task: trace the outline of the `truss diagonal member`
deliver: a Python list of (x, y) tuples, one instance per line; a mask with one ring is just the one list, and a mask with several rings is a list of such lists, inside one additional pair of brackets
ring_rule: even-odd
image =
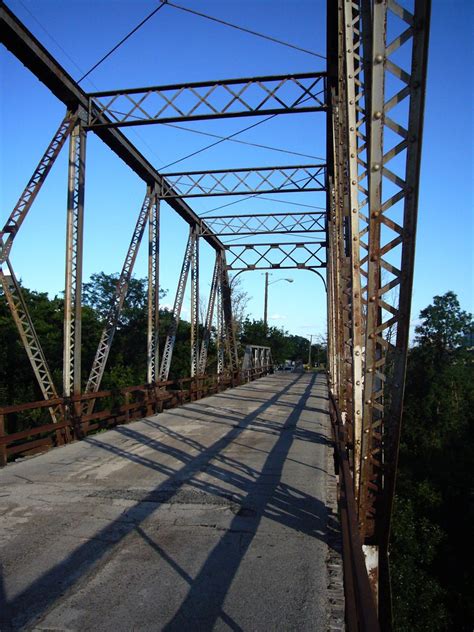
[[(99, 389), (121, 313), (128, 289), (131, 276), (152, 204), (152, 200), (149, 192), (147, 192), (137, 220), (131, 240), (117, 284), (110, 308), (106, 318), (104, 326), (86, 386), (85, 393), (97, 392)], [(87, 407), (88, 414), (92, 412), (94, 400), (89, 400)]]
[(216, 292), (217, 310), (216, 322), (217, 322), (216, 342), (217, 360), (217, 376), (223, 376), (225, 366), (224, 335), (224, 322), (222, 296), (222, 260), (219, 253), (217, 253), (218, 261), (218, 276)]
[(210, 233), (221, 236), (240, 235), (273, 234), (290, 234), (295, 232), (316, 233), (326, 233), (325, 223), (326, 211), (313, 212), (249, 214), (234, 216), (208, 216), (201, 221), (201, 231), (203, 235)]
[(148, 218), (149, 231), (148, 254), (148, 307), (147, 330), (147, 382), (152, 385), (158, 380), (159, 366), (159, 293), (160, 289), (159, 274), (160, 227), (160, 199), (158, 193), (157, 186), (148, 189), (148, 195), (150, 199)]
[[(89, 124), (91, 128), (124, 126), (157, 123), (165, 123), (188, 120), (199, 120), (272, 114), (321, 111), (326, 109), (323, 86), (322, 97), (312, 89), (325, 77), (325, 73), (302, 73), (294, 75), (284, 75), (260, 77), (160, 86), (91, 93), (89, 97)], [(166, 104), (151, 115), (140, 106), (146, 102), (154, 102), (164, 100)], [(178, 94), (184, 103), (192, 101), (192, 107), (180, 109), (175, 101)], [(135, 116), (138, 105), (142, 116)], [(170, 107), (174, 108), (172, 112), (164, 112)], [(152, 112), (152, 105), (148, 105), (148, 111)], [(222, 99), (223, 93), (230, 97)], [(245, 92), (247, 97), (241, 98)]]
[(216, 252), (216, 259), (212, 279), (205, 324), (201, 345), (201, 349), (199, 359), (198, 373), (202, 376), (206, 371), (208, 351), (211, 334), (216, 299), (217, 287), (220, 276), (220, 269), (219, 256)]
[(222, 308), (223, 312), (225, 337), (226, 348), (229, 360), (229, 364), (233, 377), (239, 371), (239, 365), (235, 329), (235, 324), (232, 311), (232, 305), (231, 286), (225, 256), (225, 250), (220, 253), (221, 261), (221, 288)]
[(192, 257), (194, 248), (194, 242), (196, 238), (196, 233), (191, 227), (189, 237), (186, 248), (182, 267), (179, 279), (169, 328), (163, 351), (159, 377), (159, 381), (166, 381), (168, 378), (180, 316)]
[(83, 248), (83, 228), (85, 169), (86, 133), (83, 122), (83, 113), (81, 110), (70, 136), (68, 179), (67, 223), (66, 242), (66, 264), (64, 310), (63, 388), (64, 396), (79, 395), (81, 391), (81, 348), (82, 270)]
[[(0, 267), (0, 280), (7, 303), (25, 349), (39, 386), (45, 400), (57, 399), (58, 396), (46, 358), (43, 351), (20, 286), (16, 278), (12, 266), (7, 258), (6, 262), (10, 274), (5, 274)], [(60, 421), (62, 416), (60, 408), (52, 405), (49, 410), (53, 423)]]
[(0, 233), (0, 266), (4, 263), (9, 256), (13, 242), (36, 197), (41, 189), (75, 122), (75, 116), (70, 112), (68, 112), (53, 137), (28, 183), (21, 195), (5, 225)]

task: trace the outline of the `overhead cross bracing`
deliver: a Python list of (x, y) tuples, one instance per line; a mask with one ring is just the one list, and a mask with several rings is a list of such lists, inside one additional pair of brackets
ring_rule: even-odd
[[(347, 458), (345, 489), (353, 494), (351, 521), (355, 541), (362, 545), (381, 622), (390, 621), (388, 548), (403, 398), (413, 272), (430, 8), (428, 0), (402, 1), (328, 2), (327, 71), (274, 75), (217, 81), (186, 82), (141, 89), (84, 92), (2, 3), (0, 7), (1, 41), (67, 106), (66, 116), (11, 214), (1, 234), (2, 261), (11, 271), (1, 275), (7, 301), (54, 421), (81, 424), (93, 407), (138, 248), (148, 224), (148, 274), (147, 377), (150, 388), (165, 389), (188, 281), (191, 289), (190, 376), (196, 380), (206, 370), (209, 336), (215, 335), (218, 352), (218, 376), (242, 376), (233, 323), (231, 272), (264, 269), (325, 270), (327, 289), (329, 376), (341, 459)], [(270, 115), (245, 130), (284, 114), (305, 115), (321, 112), (327, 121), (327, 154), (321, 164), (203, 169), (160, 173), (118, 128), (187, 120), (212, 120)], [(81, 353), (81, 296), (86, 137), (94, 132), (145, 181), (146, 194), (122, 269), (117, 290), (85, 390), (89, 399), (83, 400)], [(59, 404), (52, 375), (33, 324), (15, 286), (10, 254), (16, 236), (65, 140), (70, 148), (63, 380), (63, 402)], [(158, 349), (160, 205), (165, 200), (188, 224), (190, 229), (164, 349)], [(297, 212), (271, 212), (275, 204), (256, 207), (265, 194), (324, 195), (325, 208), (322, 214)], [(199, 324), (200, 243), (204, 239), (216, 251), (211, 289), (203, 332)], [(255, 207), (230, 215), (215, 215), (216, 209), (195, 211), (185, 199), (218, 196), (247, 196)], [(167, 167), (204, 153), (211, 145), (170, 162)], [(222, 136), (213, 146), (242, 132)]]

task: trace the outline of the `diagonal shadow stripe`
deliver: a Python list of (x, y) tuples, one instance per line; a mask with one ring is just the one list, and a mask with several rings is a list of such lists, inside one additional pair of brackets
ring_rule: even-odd
[[(201, 454), (190, 460), (181, 468), (173, 472), (168, 479), (158, 486), (127, 512), (127, 517), (131, 522), (124, 523), (122, 519), (116, 519), (95, 534), (93, 539), (82, 544), (63, 560), (39, 577), (7, 604), (4, 611), (4, 618), (7, 623), (7, 629), (15, 630), (25, 626), (41, 615), (78, 582), (83, 580), (94, 568), (99, 561), (105, 561), (114, 551), (114, 545), (121, 541), (156, 510), (156, 505), (153, 501), (157, 492), (173, 490), (169, 497), (176, 493), (197, 470), (205, 465), (223, 450), (251, 424), (254, 418), (274, 404), (303, 377), (299, 375), (275, 393), (270, 399), (245, 417), (237, 427), (232, 427), (230, 431), (210, 446)], [(100, 443), (97, 439), (93, 439), (95, 445)], [(123, 429), (112, 431), (120, 433)], [(84, 442), (93, 442), (90, 438)]]
[[(257, 479), (251, 486), (249, 492), (243, 501), (243, 507), (254, 509), (254, 514), (246, 523), (246, 537), (242, 538), (239, 547), (233, 547), (234, 534), (242, 523), (242, 518), (239, 514), (234, 518), (226, 532), (211, 552), (191, 586), (187, 596), (171, 621), (162, 628), (163, 632), (181, 632), (189, 627), (190, 622), (195, 620), (195, 613), (199, 611), (199, 626), (196, 630), (213, 630), (217, 620), (221, 615), (225, 598), (242, 560), (250, 546), (262, 519), (267, 513), (267, 507), (277, 494), (286, 457), (294, 441), (293, 432), (284, 432), (295, 428), (309, 398), (315, 379), (314, 373), (309, 383), (283, 426), (282, 431), (269, 454)], [(318, 504), (318, 510), (314, 513), (322, 519), (327, 517), (327, 510), (321, 501), (313, 500), (313, 504)], [(273, 485), (262, 485), (271, 476)], [(207, 596), (212, 589), (212, 600)], [(212, 588), (208, 585), (212, 580)]]

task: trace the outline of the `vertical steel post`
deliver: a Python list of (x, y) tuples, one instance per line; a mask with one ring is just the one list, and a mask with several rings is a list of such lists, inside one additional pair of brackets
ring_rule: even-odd
[(199, 235), (196, 227), (194, 229), (193, 247), (191, 257), (191, 377), (195, 377), (198, 373), (199, 355)]
[(224, 370), (225, 364), (224, 341), (224, 318), (223, 313), (222, 290), (222, 261), (221, 254), (218, 252), (218, 281), (216, 289), (217, 307), (217, 334), (216, 338), (217, 358), (217, 375), (222, 377)]
[(150, 200), (148, 212), (149, 237), (148, 246), (148, 301), (147, 305), (148, 309), (147, 328), (147, 383), (152, 384), (158, 380), (159, 358), (159, 252), (160, 230), (160, 199), (156, 184), (153, 188), (149, 187), (147, 193)]
[(66, 244), (66, 262), (64, 312), (64, 344), (63, 367), (63, 390), (66, 397), (81, 394), (81, 319), (83, 240), (83, 226), (85, 170), (86, 134), (84, 127), (85, 113), (81, 110), (70, 136), (68, 179), (67, 223)]

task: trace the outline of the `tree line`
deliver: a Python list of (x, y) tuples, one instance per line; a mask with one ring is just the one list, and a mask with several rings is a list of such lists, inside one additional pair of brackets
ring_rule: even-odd
[[(474, 433), (473, 429), (474, 393), (474, 331), (472, 315), (462, 310), (455, 294), (448, 292), (421, 311), (413, 347), (409, 350), (399, 465), (390, 550), (394, 619), (394, 628), (397, 632), (472, 631), (474, 624), (474, 561), (472, 551), (472, 525), (474, 521)], [(147, 281), (133, 278), (130, 282), (129, 290), (114, 340), (102, 384), (103, 389), (113, 389), (146, 382)], [(5, 301), (0, 299), (0, 406), (42, 399), (30, 365)], [(63, 317), (63, 299), (22, 288), (59, 392), (62, 380)], [(236, 323), (239, 347), (250, 344), (271, 346), (276, 365), (288, 360), (307, 361), (309, 341), (245, 316), (246, 295), (239, 290)], [(83, 331), (83, 382), (87, 379), (118, 276), (97, 273), (84, 286)], [(170, 380), (189, 375), (190, 357), (190, 323), (182, 319), (178, 329), (170, 375)], [(162, 309), (160, 313), (160, 343), (161, 349), (171, 318), (170, 310)], [(326, 361), (325, 344), (315, 344), (312, 348), (312, 357), (322, 363)], [(209, 373), (215, 371), (216, 359), (215, 340), (211, 339), (209, 354)]]
[[(147, 280), (132, 277), (114, 338), (101, 386), (104, 389), (115, 389), (126, 386), (146, 383), (147, 311)], [(5, 300), (0, 300), (0, 405), (9, 405), (43, 399)], [(104, 323), (114, 295), (118, 274), (106, 274), (102, 272), (91, 275), (91, 280), (83, 285), (82, 335), (82, 380), (84, 385), (91, 368)], [(59, 394), (62, 386), (63, 321), (64, 300), (60, 297), (49, 298), (47, 294), (22, 288), (33, 322), (52, 373), (53, 379)], [(290, 335), (282, 329), (266, 327), (262, 320), (253, 320), (245, 315), (246, 295), (237, 285), (235, 306), (237, 339), (240, 350), (248, 343), (272, 347), (274, 363), (280, 364), (287, 360), (304, 360), (308, 357), (309, 341), (301, 336)], [(190, 376), (190, 322), (180, 319), (170, 371), (169, 380)], [(159, 342), (162, 349), (172, 316), (171, 310), (159, 309)], [(210, 343), (208, 358), (208, 373), (215, 373), (217, 363), (214, 331)], [(312, 348), (313, 358), (319, 357), (321, 362), (325, 362), (325, 350), (323, 344), (315, 344)], [(160, 295), (161, 300), (166, 296), (166, 291), (161, 290)]]

